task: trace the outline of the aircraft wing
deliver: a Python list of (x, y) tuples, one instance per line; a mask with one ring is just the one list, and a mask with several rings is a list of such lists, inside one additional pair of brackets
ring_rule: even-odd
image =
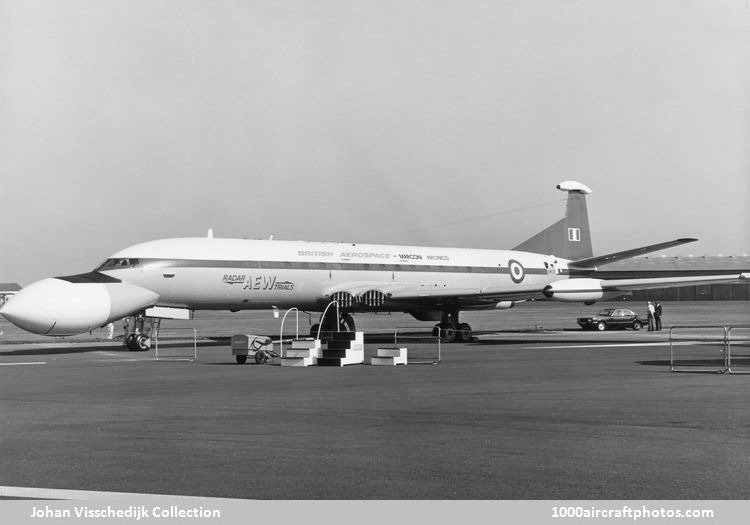
[(594, 268), (598, 266), (608, 264), (638, 256), (697, 241), (699, 239), (693, 238), (683, 238), (678, 239), (619, 252), (572, 261), (567, 264), (573, 268)]
[(418, 283), (398, 283), (373, 281), (344, 283), (328, 289), (324, 294), (329, 298), (336, 298), (336, 294), (344, 293), (356, 297), (365, 297), (371, 293), (382, 294), (382, 302), (409, 302), (432, 303), (448, 300), (454, 300), (462, 304), (489, 304), (497, 301), (538, 299), (560, 297), (565, 293), (570, 294), (593, 292), (624, 292), (643, 289), (739, 282), (750, 279), (750, 273), (736, 274), (671, 277), (620, 279), (574, 278), (560, 280), (541, 288), (535, 285), (516, 285), (510, 289), (506, 286), (453, 288), (423, 285)]
[(663, 288), (673, 286), (689, 286), (713, 284), (730, 283), (750, 279), (750, 272), (737, 275), (711, 275), (680, 277), (643, 278), (635, 279), (605, 279), (600, 281), (602, 289), (606, 291), (623, 291), (658, 288)]

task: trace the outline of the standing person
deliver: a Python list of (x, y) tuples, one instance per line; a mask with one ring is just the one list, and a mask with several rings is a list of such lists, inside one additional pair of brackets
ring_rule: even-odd
[(655, 310), (654, 305), (649, 301), (647, 302), (647, 306), (648, 314), (647, 312), (648, 324), (648, 331), (654, 331), (655, 328), (654, 323)]
[(661, 304), (657, 301), (655, 308), (655, 316), (654, 314), (655, 320), (656, 328), (657, 332), (662, 330), (662, 324), (661, 320), (662, 312), (662, 308)]
[(130, 317), (125, 317), (123, 320), (123, 346), (127, 346), (128, 338), (128, 337), (130, 333)]

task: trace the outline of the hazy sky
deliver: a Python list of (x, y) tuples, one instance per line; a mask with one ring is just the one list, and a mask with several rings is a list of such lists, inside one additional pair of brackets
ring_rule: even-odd
[(27, 283), (42, 277), (87, 271), (113, 252), (133, 243), (172, 236), (202, 236), (212, 226), (216, 236), (377, 242), (509, 249), (561, 217), (565, 195), (553, 188), (560, 181), (574, 178), (592, 187), (589, 209), (595, 253), (605, 253), (683, 236), (698, 236), (702, 241), (677, 253), (750, 253), (750, 6), (747, 1), (462, 0), (458, 1), (250, 1), (59, 1), (1, 0), (0, 9), (0, 205), (3, 220), (0, 280)]

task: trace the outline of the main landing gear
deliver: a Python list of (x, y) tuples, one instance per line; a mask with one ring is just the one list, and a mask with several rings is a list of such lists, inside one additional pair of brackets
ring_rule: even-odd
[(352, 332), (356, 331), (355, 322), (351, 315), (345, 312), (341, 312), (339, 317), (338, 328), (337, 328), (335, 319), (336, 315), (335, 312), (328, 312), (325, 319), (321, 319), (319, 323), (312, 325), (310, 329), (310, 337), (317, 337), (318, 331), (322, 322), (322, 329), (320, 329), (321, 336), (326, 335), (331, 332), (342, 331), (347, 331)]
[(473, 334), (471, 326), (467, 323), (459, 323), (458, 310), (443, 311), (441, 322), (433, 327), (433, 336), (440, 336), (442, 342), (451, 343), (456, 341), (463, 342), (470, 342), (473, 338)]

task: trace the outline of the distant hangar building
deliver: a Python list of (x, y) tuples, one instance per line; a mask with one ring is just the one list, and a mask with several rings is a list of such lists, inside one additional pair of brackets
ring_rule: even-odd
[[(686, 275), (700, 275), (709, 272), (734, 272), (739, 273), (750, 272), (750, 255), (729, 256), (716, 255), (712, 256), (654, 256), (640, 257), (607, 265), (601, 269), (615, 273), (619, 271), (642, 272), (640, 277), (658, 277), (661, 272), (674, 272)], [(637, 291), (620, 299), (643, 301), (650, 300), (673, 301), (741, 300), (750, 300), (750, 283), (737, 283), (735, 284), (720, 284), (654, 289)]]
[(0, 283), (0, 307), (4, 304), (8, 297), (13, 295), (21, 290), (21, 286), (17, 283)]

